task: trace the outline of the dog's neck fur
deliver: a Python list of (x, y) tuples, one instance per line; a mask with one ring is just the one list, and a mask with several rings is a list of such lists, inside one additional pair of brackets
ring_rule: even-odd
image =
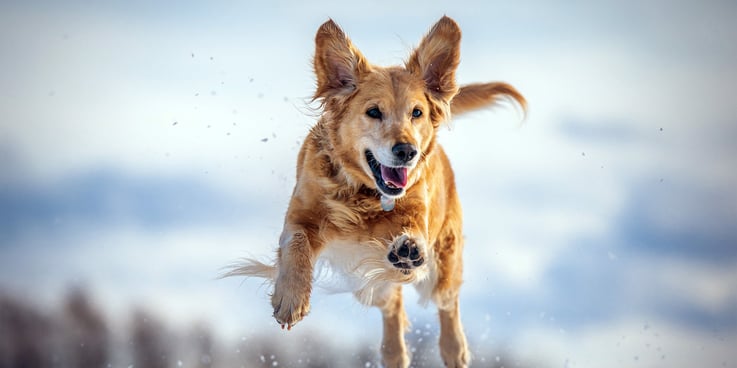
[(312, 143), (314, 147), (316, 157), (320, 162), (322, 178), (321, 183), (326, 195), (335, 200), (345, 200), (356, 195), (360, 195), (374, 198), (378, 201), (380, 194), (376, 189), (371, 188), (355, 179), (344, 169), (345, 163), (341, 157), (335, 153), (334, 148), (329, 144), (330, 140), (328, 139), (330, 127), (324, 115), (312, 129)]

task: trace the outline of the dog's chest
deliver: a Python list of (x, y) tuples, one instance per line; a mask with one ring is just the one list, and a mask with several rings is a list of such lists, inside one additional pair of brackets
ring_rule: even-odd
[(329, 241), (339, 243), (365, 243), (375, 239), (387, 242), (401, 233), (408, 224), (403, 222), (408, 218), (401, 205), (390, 211), (382, 210), (379, 197), (369, 196), (359, 194), (346, 198), (327, 198), (320, 204), (324, 206), (324, 212), (326, 221), (322, 223), (321, 230), (325, 238)]
[[(360, 242), (353, 238), (340, 238), (327, 242), (316, 263), (314, 278), (317, 286), (331, 293), (352, 292), (362, 304), (371, 305), (388, 295), (395, 285), (413, 283), (417, 288), (423, 294), (424, 285), (434, 278), (435, 271), (434, 262), (430, 262), (428, 266), (416, 269), (409, 275), (403, 273), (392, 265), (387, 259), (388, 252), (387, 245), (388, 239), (382, 241), (377, 239)], [(420, 295), (422, 300), (428, 299), (429, 295)]]

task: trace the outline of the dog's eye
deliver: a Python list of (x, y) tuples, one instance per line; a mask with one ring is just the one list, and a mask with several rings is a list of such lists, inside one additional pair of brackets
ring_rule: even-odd
[(412, 117), (415, 118), (420, 118), (418, 117), (422, 116), (422, 111), (420, 109), (416, 108), (412, 110)]
[(374, 119), (380, 119), (382, 118), (382, 114), (380, 110), (378, 108), (374, 107), (366, 111), (366, 115)]

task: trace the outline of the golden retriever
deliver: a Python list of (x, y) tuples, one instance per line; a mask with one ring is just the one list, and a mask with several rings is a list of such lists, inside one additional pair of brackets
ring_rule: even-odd
[(525, 109), (526, 101), (516, 89), (503, 82), (457, 86), (454, 73), (459, 64), (461, 31), (452, 19), (444, 16), (435, 24), (402, 66), (382, 67), (370, 64), (339, 27), (331, 19), (321, 25), (315, 39), (314, 69), (318, 85), (313, 99), (319, 101), (322, 114), (304, 141), (297, 159), (296, 183), (287, 212), (274, 265), (248, 260), (227, 274), (263, 277), (273, 281), (273, 316), (281, 326), (290, 329), (308, 314), (316, 261), (323, 260), (334, 271), (352, 280), (352, 291), (361, 303), (380, 308), (383, 318), (382, 362), (387, 367), (407, 367), (411, 361), (402, 335), (409, 328), (402, 301), (402, 285), (412, 283), (424, 302), (432, 301), (439, 310), (440, 333), (439, 344), (442, 359), (447, 367), (467, 367), (471, 358), (460, 318), (459, 291), (462, 281), (462, 213), (449, 160), (436, 139), (438, 129), (452, 116), (494, 104), (500, 97), (512, 99)]

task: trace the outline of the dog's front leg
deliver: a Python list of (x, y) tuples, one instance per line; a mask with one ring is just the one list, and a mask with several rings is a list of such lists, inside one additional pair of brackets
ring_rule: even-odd
[(310, 307), (309, 301), (311, 293), (314, 255), (313, 246), (307, 232), (301, 228), (292, 228), (286, 226), (280, 238), (280, 246), (278, 252), (278, 274), (271, 299), (274, 310), (273, 315), (282, 328), (286, 327), (290, 329), (308, 314)]
[(426, 216), (426, 210), (421, 201), (416, 200), (409, 202), (404, 205), (413, 210), (405, 211), (398, 211), (395, 221), (401, 224), (402, 228), (401, 233), (395, 237), (389, 244), (387, 258), (392, 265), (406, 274), (410, 274), (413, 269), (420, 267), (427, 262), (428, 254), (428, 247), (427, 242), (428, 236)]

